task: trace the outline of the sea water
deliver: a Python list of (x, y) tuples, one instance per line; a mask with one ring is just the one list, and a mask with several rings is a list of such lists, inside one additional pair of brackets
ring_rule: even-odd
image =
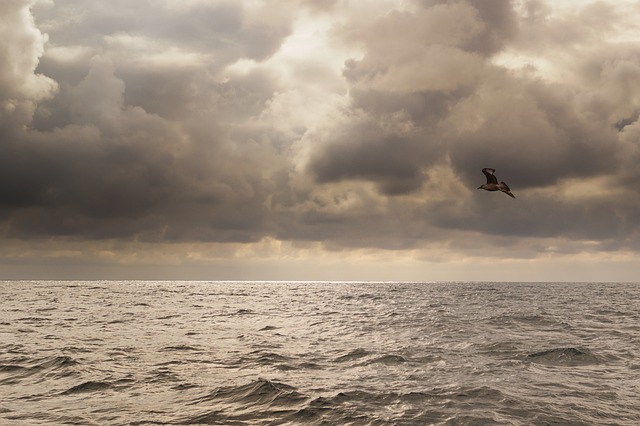
[(135, 281), (0, 281), (0, 425), (432, 425), (640, 425), (640, 285), (625, 283), (520, 283), (452, 282), (447, 283), (359, 282), (167, 282)]

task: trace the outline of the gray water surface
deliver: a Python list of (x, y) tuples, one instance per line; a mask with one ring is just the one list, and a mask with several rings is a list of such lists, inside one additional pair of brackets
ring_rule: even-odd
[(640, 285), (619, 283), (439, 283), (272, 282), (0, 281), (0, 424), (32, 425), (276, 425), (280, 424), (355, 425), (532, 425), (640, 425)]

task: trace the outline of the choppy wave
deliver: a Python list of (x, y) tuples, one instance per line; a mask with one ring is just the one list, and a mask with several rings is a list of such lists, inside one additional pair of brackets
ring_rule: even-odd
[(412, 283), (342, 283), (62, 282), (4, 282), (0, 294), (10, 308), (0, 311), (0, 424), (145, 425), (486, 425), (507, 424), (640, 425), (638, 362), (640, 358), (640, 285), (624, 284)]
[(52, 377), (60, 374), (64, 375), (68, 375), (70, 370), (78, 363), (68, 356), (53, 356), (49, 357), (36, 359), (31, 359), (24, 357), (20, 357), (7, 360), (8, 362), (0, 364), (0, 385), (9, 383), (16, 384), (32, 376), (43, 377)]
[(108, 382), (102, 381), (88, 381), (72, 387), (62, 393), (65, 395), (84, 393), (104, 391), (113, 387), (113, 384)]
[(579, 349), (572, 347), (565, 348), (556, 348), (533, 353), (527, 356), (530, 361), (540, 364), (550, 365), (569, 366), (592, 365), (600, 363), (599, 358), (586, 349)]
[[(429, 392), (370, 392), (362, 390), (355, 390), (336, 393), (330, 396), (312, 397), (301, 393), (293, 387), (282, 383), (261, 379), (242, 385), (219, 388), (207, 395), (196, 399), (192, 403), (199, 406), (211, 405), (215, 408), (181, 420), (179, 424), (243, 424), (247, 421), (258, 418), (265, 424), (274, 423), (311, 424), (396, 424), (400, 421), (404, 424), (427, 424), (437, 422), (449, 422), (453, 418), (461, 420), (455, 424), (496, 424), (501, 418), (501, 406), (508, 397), (498, 390), (487, 387), (464, 387), (453, 389), (435, 389)], [(463, 414), (459, 414), (458, 403), (468, 407)], [(510, 400), (511, 404), (518, 404), (517, 400)], [(379, 411), (387, 411), (386, 415)]]

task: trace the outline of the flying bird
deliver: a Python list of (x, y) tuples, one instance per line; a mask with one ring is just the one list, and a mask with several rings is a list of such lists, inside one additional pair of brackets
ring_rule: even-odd
[(480, 186), (478, 189), (483, 189), (489, 191), (501, 191), (513, 198), (516, 198), (510, 191), (510, 189), (505, 182), (499, 182), (494, 174), (496, 169), (490, 168), (483, 168), (482, 171), (486, 177), (487, 183)]

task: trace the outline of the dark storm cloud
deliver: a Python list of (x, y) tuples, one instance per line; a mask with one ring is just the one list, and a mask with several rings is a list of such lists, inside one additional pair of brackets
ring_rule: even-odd
[[(61, 236), (79, 240), (112, 239), (153, 242), (211, 241), (248, 243), (271, 237), (281, 241), (319, 241), (330, 250), (366, 247), (405, 250), (436, 243), (475, 254), (485, 242), (509, 254), (510, 247), (518, 246), (518, 257), (534, 257), (544, 244), (535, 239), (596, 240), (594, 247), (637, 250), (638, 244), (637, 162), (640, 158), (640, 103), (635, 88), (640, 86), (640, 49), (636, 43), (603, 41), (622, 27), (625, 16), (611, 4), (597, 3), (569, 13), (553, 14), (553, 3), (538, 1), (422, 1), (367, 4), (345, 1), (299, 0), (294, 8), (269, 2), (139, 1), (62, 0), (34, 5), (32, 18), (28, 1), (13, 0), (0, 4), (0, 12), (13, 18), (2, 23), (0, 79), (0, 227), (9, 238), (29, 240)], [(340, 70), (322, 56), (297, 62), (292, 56), (306, 54), (316, 35), (302, 27), (316, 18), (330, 23), (331, 54), (352, 52)], [(510, 185), (517, 199), (475, 190), (483, 182), (482, 167), (496, 167), (499, 178)], [(279, 51), (296, 27), (304, 36)], [(530, 252), (514, 239), (532, 241)], [(576, 242), (557, 252), (579, 250)], [(534, 59), (548, 60), (548, 71)], [(522, 65), (504, 66), (510, 60), (520, 60)]]
[[(383, 196), (427, 192), (434, 183), (425, 181), (429, 170), (447, 163), (466, 188), (473, 189), (485, 181), (479, 170), (488, 165), (497, 168), (499, 176), (521, 192), (517, 206), (509, 206), (507, 212), (486, 218), (485, 212), (497, 208), (492, 199), (479, 201), (474, 196), (461, 204), (453, 193), (450, 200), (433, 202), (426, 199), (420, 218), (434, 226), (498, 235), (525, 237), (558, 237), (604, 241), (625, 236), (636, 229), (635, 213), (639, 206), (622, 198), (634, 190), (629, 181), (617, 188), (619, 192), (603, 196), (602, 182), (594, 184), (594, 196), (563, 199), (553, 187), (572, 180), (614, 176), (627, 168), (624, 156), (636, 157), (638, 139), (620, 138), (620, 129), (635, 123), (639, 104), (632, 87), (639, 85), (637, 47), (627, 44), (600, 44), (596, 38), (610, 32), (620, 17), (607, 5), (592, 4), (560, 21), (550, 17), (545, 3), (524, 2), (525, 15), (517, 15), (515, 2), (473, 2), (426, 1), (413, 12), (392, 12), (369, 24), (343, 31), (344, 38), (365, 45), (363, 59), (346, 61), (343, 75), (350, 86), (349, 120), (336, 123), (313, 149), (308, 168), (319, 184), (361, 180), (373, 182)], [(549, 58), (571, 55), (562, 59), (569, 79), (553, 82), (524, 71), (513, 71), (494, 64), (492, 55), (516, 46), (527, 52), (549, 51)], [(575, 34), (564, 39), (555, 31), (563, 23)], [(537, 192), (534, 200), (526, 200), (527, 189), (546, 190), (550, 193)], [(361, 129), (354, 122), (353, 117), (369, 117)], [(570, 49), (583, 42), (583, 51)], [(427, 239), (428, 227), (418, 231)], [(601, 22), (603, 15), (614, 21)], [(394, 227), (397, 236), (403, 232)]]
[[(475, 198), (467, 210), (453, 209), (445, 204), (425, 209), (423, 213), (429, 215), (435, 223), (447, 228), (479, 231), (484, 234), (513, 237), (528, 237), (533, 236), (541, 238), (563, 236), (570, 239), (595, 241), (624, 238), (636, 225), (621, 220), (621, 208), (609, 208), (610, 199), (580, 200), (563, 200), (556, 196), (539, 196), (534, 200), (518, 197), (519, 205), (514, 207), (507, 204), (508, 199), (502, 200)], [(637, 203), (632, 203), (636, 205), (624, 207), (625, 210), (638, 208)]]
[(424, 2), (423, 7), (414, 13), (392, 13), (371, 24), (368, 28), (346, 32), (346, 36), (364, 42), (368, 48), (363, 59), (346, 61), (344, 75), (350, 86), (352, 116), (366, 115), (371, 118), (360, 126), (349, 122), (326, 137), (326, 146), (316, 149), (309, 166), (319, 182), (331, 182), (346, 179), (361, 179), (375, 181), (383, 193), (389, 195), (409, 193), (420, 188), (424, 178), (423, 170), (438, 161), (442, 161), (446, 152), (440, 148), (444, 129), (442, 124), (455, 104), (472, 95), (482, 81), (483, 60), (478, 54), (485, 55), (497, 49), (497, 40), (503, 41), (505, 34), (513, 32), (515, 17), (507, 2), (499, 2), (494, 5), (454, 2)]
[[(581, 98), (567, 88), (509, 74), (472, 55), (463, 56), (451, 74), (437, 73), (452, 55), (469, 50), (483, 54), (491, 53), (516, 36), (515, 12), (509, 2), (424, 2), (425, 8), (412, 15), (383, 17), (383, 23), (372, 25), (372, 32), (362, 35), (372, 46), (361, 61), (349, 61), (345, 69), (345, 77), (353, 86), (351, 93), (353, 109), (367, 112), (379, 120), (406, 113), (417, 137), (403, 150), (411, 161), (405, 161), (403, 169), (415, 176), (435, 161), (433, 146), (446, 139), (453, 166), (461, 172), (467, 182), (471, 182), (470, 174), (482, 168), (484, 164), (493, 164), (515, 178), (514, 184), (520, 187), (550, 185), (560, 178), (612, 171), (617, 153), (615, 131), (595, 122), (580, 108)], [(393, 143), (378, 142), (362, 143), (347, 132), (338, 142), (332, 137), (324, 152), (311, 162), (311, 167), (321, 181), (355, 177), (377, 179), (375, 168), (370, 165), (365, 173), (357, 174), (362, 165), (361, 161), (382, 152), (391, 159), (395, 159)], [(476, 29), (477, 37), (462, 37), (449, 27), (439, 30), (422, 30), (423, 39), (415, 39), (405, 34), (383, 34), (386, 40), (381, 42), (379, 29), (394, 20), (402, 21), (407, 32), (423, 23), (442, 19), (454, 21), (454, 17), (468, 19), (471, 34)], [(408, 54), (404, 55), (377, 51), (376, 43), (390, 43), (395, 38)], [(418, 90), (411, 90), (411, 81), (399, 88), (387, 82), (407, 76), (415, 78), (413, 84)], [(443, 123), (452, 118), (451, 111), (462, 114), (461, 122), (448, 123), (450, 128), (444, 129)], [(443, 43), (451, 44), (446, 56), (431, 48)], [(385, 169), (388, 164), (379, 164), (380, 179), (389, 174)], [(463, 71), (474, 67), (478, 73), (469, 77)], [(431, 91), (420, 91), (419, 86), (434, 84)], [(421, 76), (435, 71), (434, 78), (424, 81)], [(429, 152), (430, 155), (416, 156), (416, 152)], [(442, 161), (446, 151), (441, 151), (438, 160)], [(331, 171), (336, 175), (333, 179), (328, 176)], [(415, 185), (406, 189), (417, 189), (420, 185)], [(379, 146), (385, 145), (386, 153)]]
[[(218, 74), (228, 65), (243, 58), (259, 61), (267, 58), (274, 53), (291, 30), (289, 12), (275, 12), (247, 11), (241, 2), (173, 3), (124, 2), (116, 5), (90, 0), (78, 2), (63, 2), (59, 7), (43, 8), (36, 21), (48, 32), (52, 49), (40, 61), (38, 70), (62, 84), (75, 85), (86, 75), (91, 57), (106, 52), (116, 65), (118, 76), (126, 82), (125, 101), (143, 107), (146, 111), (170, 118), (177, 118), (191, 113), (192, 108), (210, 108), (217, 98), (224, 98), (227, 94)], [(248, 87), (239, 88), (246, 92), (259, 89), (249, 78), (245, 78)], [(224, 104), (217, 111), (224, 111)]]
[(315, 157), (310, 166), (313, 170), (319, 183), (335, 182), (345, 179), (359, 179), (368, 180), (378, 183), (381, 192), (387, 195), (392, 195), (410, 192), (419, 188), (423, 180), (421, 169), (423, 154), (419, 151), (420, 145), (414, 140), (416, 135), (395, 133), (387, 131), (376, 122), (366, 119), (361, 122), (352, 123), (341, 128), (339, 133), (333, 136), (334, 141), (323, 152)]
[[(261, 161), (278, 164), (271, 142), (244, 121), (260, 113), (276, 87), (270, 75), (258, 71), (221, 80), (215, 75), (225, 63), (244, 57), (260, 59), (272, 54), (289, 30), (286, 20), (277, 29), (260, 22), (247, 22), (242, 7), (231, 1), (217, 6), (182, 9), (173, 15), (167, 10), (149, 12), (148, 4), (126, 2), (104, 10), (101, 2), (65, 3), (58, 9), (48, 10), (54, 47), (79, 41), (84, 44), (79, 55), (53, 55), (41, 62), (37, 72), (48, 73), (61, 82), (57, 94), (46, 99), (31, 87), (40, 88), (52, 80), (34, 74), (44, 39), (27, 18), (16, 24), (15, 37), (31, 33), (31, 50), (13, 51), (9, 57), (19, 64), (28, 61), (19, 75), (3, 75), (3, 87), (11, 87), (22, 79), (27, 88), (22, 91), (25, 107), (23, 123), (34, 127), (26, 130), (15, 121), (17, 107), (11, 110), (14, 120), (2, 127), (2, 155), (0, 159), (0, 207), (9, 237), (26, 238), (59, 235), (84, 239), (121, 238), (145, 240), (254, 241), (264, 235), (264, 201), (270, 189)], [(127, 62), (123, 51), (111, 51), (102, 42), (115, 31), (155, 37), (162, 33), (160, 49), (178, 46), (210, 52), (216, 59), (199, 64), (167, 63), (161, 68)], [(28, 2), (14, 2), (14, 14), (29, 18)], [(78, 22), (78, 26), (54, 26), (63, 22)], [(145, 71), (154, 71), (149, 79)], [(201, 68), (213, 64), (214, 69)]]
[(522, 188), (552, 185), (562, 178), (593, 175), (615, 171), (617, 157), (620, 149), (614, 129), (591, 121), (587, 115), (581, 113), (577, 108), (575, 96), (561, 87), (532, 82), (513, 80), (506, 76), (490, 89), (493, 95), (489, 98), (471, 97), (465, 100), (476, 113), (481, 124), (473, 127), (467, 132), (455, 132), (449, 149), (453, 165), (460, 170), (468, 183), (477, 180), (477, 171), (485, 164), (493, 164), (503, 176), (511, 176), (510, 184)]

